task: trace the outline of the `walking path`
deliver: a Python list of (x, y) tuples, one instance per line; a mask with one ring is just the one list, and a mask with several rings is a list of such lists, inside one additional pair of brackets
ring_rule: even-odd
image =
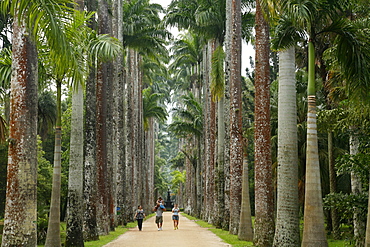
[(117, 238), (117, 239), (102, 247), (136, 247), (140, 246), (161, 247), (167, 246), (182, 247), (222, 247), (231, 246), (223, 241), (213, 233), (205, 228), (200, 227), (199, 225), (183, 216), (182, 216), (180, 212), (179, 227), (178, 231), (173, 229), (172, 212), (164, 212), (163, 215), (164, 219), (162, 231), (158, 231), (155, 221), (155, 217), (151, 217), (144, 221), (142, 231), (139, 231), (137, 227), (131, 229)]

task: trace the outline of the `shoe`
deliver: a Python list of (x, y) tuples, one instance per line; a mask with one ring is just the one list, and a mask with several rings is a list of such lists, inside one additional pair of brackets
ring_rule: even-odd
[(158, 231), (162, 230), (160, 229), (162, 228), (158, 228)]
[(161, 232), (163, 230), (161, 226), (160, 228)]

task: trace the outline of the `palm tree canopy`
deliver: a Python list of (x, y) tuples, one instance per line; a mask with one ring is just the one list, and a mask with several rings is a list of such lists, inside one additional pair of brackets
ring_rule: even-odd
[(163, 97), (161, 94), (155, 93), (152, 92), (152, 87), (151, 89), (150, 87), (143, 90), (143, 107), (144, 127), (147, 131), (149, 127), (149, 118), (154, 118), (161, 122), (164, 122), (167, 118), (167, 113), (164, 106), (160, 106), (158, 105), (158, 101)]
[(203, 119), (202, 108), (198, 101), (194, 97), (193, 93), (190, 93), (181, 97), (182, 101), (183, 99), (184, 108), (173, 108), (174, 114), (174, 120), (169, 126), (169, 130), (176, 134), (177, 136), (182, 137), (186, 137), (195, 136), (200, 137), (203, 133)]

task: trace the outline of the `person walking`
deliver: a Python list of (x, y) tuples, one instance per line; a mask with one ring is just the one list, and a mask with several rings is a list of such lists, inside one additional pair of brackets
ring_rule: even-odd
[(173, 212), (172, 218), (174, 225), (174, 230), (177, 230), (178, 229), (179, 219), (179, 215), (180, 209), (178, 208), (178, 204), (174, 204), (174, 208), (172, 210), (172, 214)]
[(136, 219), (138, 224), (139, 231), (142, 231), (142, 225), (143, 221), (146, 216), (144, 211), (141, 205), (139, 205), (134, 216), (134, 219)]
[(157, 224), (158, 230), (159, 231), (163, 230), (162, 229), (163, 223), (163, 211), (166, 211), (166, 209), (160, 199), (162, 198), (160, 197), (157, 202), (155, 207), (154, 208), (155, 214), (156, 212), (155, 223)]

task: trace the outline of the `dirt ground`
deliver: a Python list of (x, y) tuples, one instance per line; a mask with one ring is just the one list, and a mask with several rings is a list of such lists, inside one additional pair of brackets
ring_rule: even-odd
[(104, 246), (105, 247), (137, 247), (141, 246), (160, 247), (170, 246), (175, 247), (220, 247), (231, 246), (223, 241), (213, 233), (205, 228), (201, 227), (193, 221), (190, 220), (180, 214), (179, 225), (179, 229), (175, 230), (174, 231), (173, 222), (171, 218), (172, 212), (164, 212), (163, 229), (162, 231), (158, 231), (155, 221), (155, 217), (151, 217), (144, 221), (142, 231), (139, 231), (137, 227), (131, 229), (124, 234), (120, 236), (115, 240)]

